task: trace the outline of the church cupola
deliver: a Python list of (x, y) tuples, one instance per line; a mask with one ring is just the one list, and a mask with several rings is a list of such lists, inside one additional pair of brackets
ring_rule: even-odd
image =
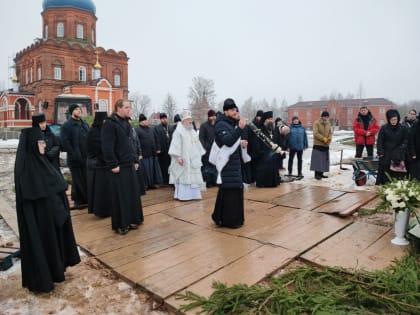
[(87, 44), (94, 46), (96, 46), (96, 7), (92, 0), (43, 0), (43, 10), (42, 14), (43, 20), (43, 36), (44, 40), (53, 39), (60, 41), (66, 41), (74, 43)]

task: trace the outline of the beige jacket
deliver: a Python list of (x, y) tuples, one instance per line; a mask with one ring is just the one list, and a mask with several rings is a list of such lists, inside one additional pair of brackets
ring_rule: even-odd
[[(321, 146), (328, 147), (331, 142), (332, 138), (332, 134), (333, 134), (331, 125), (328, 121), (324, 122), (322, 118), (320, 118), (315, 122), (313, 126), (313, 130), (314, 146)], [(323, 141), (326, 140), (328, 141)]]

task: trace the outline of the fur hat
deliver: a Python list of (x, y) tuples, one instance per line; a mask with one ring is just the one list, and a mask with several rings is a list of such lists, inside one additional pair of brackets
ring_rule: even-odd
[(400, 121), (400, 115), (398, 111), (394, 109), (391, 109), (386, 112), (386, 116), (388, 123), (390, 122), (391, 118), (396, 117), (398, 118), (398, 121)]
[(45, 115), (44, 113), (40, 113), (38, 114), (32, 115), (32, 127), (37, 127), (40, 125), (38, 124), (46, 121)]
[(324, 111), (321, 113), (321, 117), (329, 117), (330, 116), (328, 112), (329, 111)]
[(262, 117), (264, 113), (263, 110), (258, 110), (256, 114), (256, 117)]
[(163, 112), (161, 113), (160, 114), (160, 119), (167, 118), (167, 114)]
[(72, 112), (77, 108), (82, 108), (78, 105), (80, 104), (74, 104), (76, 103), (72, 104), (69, 106), (69, 114), (72, 115)]
[(141, 122), (145, 120), (147, 120), (147, 118), (144, 114), (140, 114), (139, 117), (139, 122)]
[(211, 117), (216, 116), (216, 112), (214, 110), (210, 109), (207, 114), (208, 117)]
[(192, 118), (192, 115), (190, 110), (188, 110), (184, 109), (181, 115), (181, 119), (184, 120), (190, 118)]
[(176, 114), (174, 117), (174, 123), (176, 123), (182, 120), (181, 119), (181, 118), (179, 114)]
[(223, 110), (224, 111), (226, 111), (232, 109), (237, 108), (237, 107), (233, 99), (229, 98), (228, 98), (224, 101)]

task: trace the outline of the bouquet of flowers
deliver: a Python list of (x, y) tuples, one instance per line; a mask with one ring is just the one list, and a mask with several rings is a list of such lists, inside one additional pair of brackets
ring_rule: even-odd
[(420, 182), (414, 180), (410, 180), (406, 179), (402, 180), (391, 179), (391, 181), (382, 186), (378, 188), (377, 192), (382, 202), (376, 207), (376, 210), (386, 210), (392, 208), (395, 212), (402, 211), (409, 208), (409, 212), (418, 211), (420, 207)]

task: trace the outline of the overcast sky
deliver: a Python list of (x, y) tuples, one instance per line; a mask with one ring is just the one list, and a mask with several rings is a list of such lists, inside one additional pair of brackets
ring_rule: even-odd
[[(258, 0), (117, 0), (96, 0), (97, 30), (97, 45), (105, 48), (125, 51), (129, 57), (129, 91), (137, 91), (150, 97), (154, 108), (159, 110), (166, 94), (171, 93), (180, 109), (188, 104), (188, 89), (192, 84), (193, 77), (201, 76), (214, 81), (218, 102), (230, 96), (240, 104), (251, 95), (256, 100), (276, 98), (279, 104), (284, 98), (290, 104), (295, 103), (300, 95), (305, 100), (317, 100), (324, 95), (330, 95), (332, 91), (356, 94), (361, 83), (364, 90), (364, 97), (384, 97), (398, 103), (420, 98), (420, 0), (308, 0), (304, 1)], [(1, 15), (0, 24), (4, 34), (0, 52), (0, 87), (8, 87), (7, 72), (15, 53), (31, 44), (36, 37), (42, 37), (42, 0), (0, 0)]]

